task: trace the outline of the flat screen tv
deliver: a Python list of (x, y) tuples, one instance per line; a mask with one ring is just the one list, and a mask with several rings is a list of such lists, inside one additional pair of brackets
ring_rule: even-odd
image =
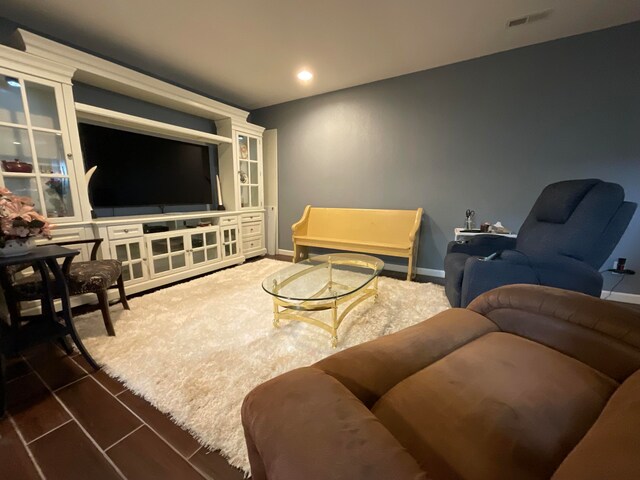
[(209, 147), (89, 124), (79, 123), (79, 130), (84, 160), (86, 169), (98, 166), (89, 184), (89, 194), (93, 208), (99, 208), (181, 205), (205, 205), (213, 203)]

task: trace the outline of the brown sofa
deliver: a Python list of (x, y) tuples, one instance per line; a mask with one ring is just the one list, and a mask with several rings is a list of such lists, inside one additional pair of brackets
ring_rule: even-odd
[(571, 480), (640, 479), (640, 313), (579, 293), (539, 286), (511, 285), (485, 293), (464, 309), (451, 309), (412, 327), (338, 353), (310, 367), (293, 370), (257, 387), (244, 400), (242, 416), (254, 480), (405, 479), (523, 480), (536, 479)]

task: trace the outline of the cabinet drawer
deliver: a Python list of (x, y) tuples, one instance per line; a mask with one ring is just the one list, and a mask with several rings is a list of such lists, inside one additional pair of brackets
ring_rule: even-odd
[(245, 223), (250, 222), (261, 221), (262, 219), (262, 214), (260, 213), (256, 213), (252, 214), (243, 214), (242, 217), (242, 222)]
[(262, 223), (260, 222), (252, 222), (254, 223), (247, 224), (243, 224), (242, 227), (242, 233), (243, 237), (247, 237), (251, 236), (260, 235), (262, 234)]
[(142, 224), (130, 224), (132, 225), (111, 226), (107, 228), (108, 234), (110, 240), (114, 240), (134, 237), (143, 235), (143, 229)]
[(233, 216), (235, 217), (221, 217), (219, 223), (220, 226), (237, 224), (238, 220), (237, 217)]
[(262, 241), (260, 237), (256, 238), (243, 241), (243, 252), (249, 252), (262, 248)]

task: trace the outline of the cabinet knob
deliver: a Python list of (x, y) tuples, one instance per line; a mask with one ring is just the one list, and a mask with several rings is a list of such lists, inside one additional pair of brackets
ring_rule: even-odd
[(73, 158), (73, 154), (71, 153), (67, 153), (66, 156), (68, 159), (72, 159)]
[(124, 229), (124, 231), (123, 229), (124, 233), (128, 233), (129, 231), (129, 229)]

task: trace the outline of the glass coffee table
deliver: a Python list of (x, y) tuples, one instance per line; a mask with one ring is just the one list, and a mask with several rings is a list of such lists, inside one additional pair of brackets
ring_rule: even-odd
[[(293, 320), (305, 322), (316, 326), (330, 333), (332, 346), (336, 348), (338, 340), (337, 330), (344, 319), (353, 308), (369, 297), (377, 297), (378, 289), (378, 276), (385, 263), (377, 258), (368, 255), (349, 253), (337, 253), (316, 256), (301, 262), (293, 264), (267, 277), (262, 284), (263, 289), (273, 297), (274, 326), (279, 327), (280, 320)], [(316, 312), (331, 309), (332, 323), (326, 323), (310, 316), (307, 312)], [(349, 303), (339, 315), (338, 306)]]

